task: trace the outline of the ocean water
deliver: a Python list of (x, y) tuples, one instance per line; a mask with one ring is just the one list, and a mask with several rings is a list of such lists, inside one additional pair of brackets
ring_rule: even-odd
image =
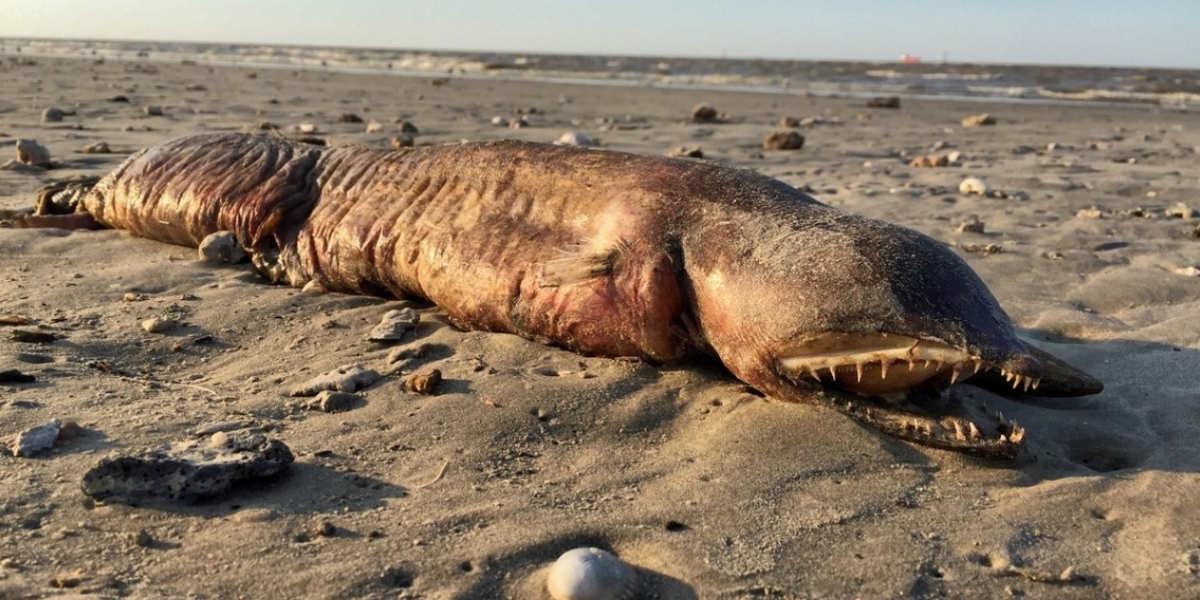
[(769, 93), (804, 93), (826, 95), (973, 98), (995, 100), (1047, 102), (1130, 102), (1176, 107), (1200, 106), (1200, 70), (1117, 67), (1006, 65), (1001, 64), (865, 62), (491, 53), (358, 48), (167, 42), (8, 39), (0, 39), (0, 60), (33, 60), (39, 57), (75, 57), (79, 58), (249, 66), (257, 68), (323, 69), (351, 72), (404, 75), (579, 82), (598, 84), (723, 89)]

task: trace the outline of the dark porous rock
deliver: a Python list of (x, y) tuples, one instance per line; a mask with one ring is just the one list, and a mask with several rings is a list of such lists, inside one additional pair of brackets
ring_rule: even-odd
[(764, 149), (773, 150), (797, 150), (802, 148), (805, 140), (804, 136), (795, 131), (788, 131), (774, 132), (765, 138), (762, 145)]
[(36, 381), (36, 377), (33, 375), (24, 373), (15, 369), (10, 369), (8, 370), (0, 371), (0, 384), (29, 383)]
[(10, 332), (10, 339), (17, 342), (26, 343), (46, 344), (55, 342), (59, 338), (55, 334), (41, 331), (15, 329)]
[(406, 307), (400, 309), (390, 310), (383, 315), (379, 324), (375, 326), (367, 336), (368, 341), (387, 344), (400, 341), (406, 334), (415, 329), (420, 320), (420, 315), (410, 308)]
[(276, 477), (287, 473), (294, 458), (289, 448), (279, 440), (269, 440), (259, 431), (244, 429), (230, 432), (218, 432), (207, 438), (177, 443), (166, 449), (147, 452), (139, 455), (103, 459), (85, 474), (82, 481), (82, 492), (95, 499), (135, 504), (141, 501), (154, 499), (190, 503), (212, 500), (229, 493), (234, 484), (241, 481)]
[(889, 96), (887, 97), (875, 97), (867, 101), (867, 107), (874, 108), (900, 109), (900, 98), (897, 96)]

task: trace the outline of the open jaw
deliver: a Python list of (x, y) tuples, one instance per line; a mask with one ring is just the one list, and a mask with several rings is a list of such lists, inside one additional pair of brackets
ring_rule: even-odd
[[(1040, 372), (1013, 372), (968, 351), (935, 341), (894, 334), (878, 333), (864, 334), (826, 333), (791, 346), (780, 357), (777, 364), (782, 375), (797, 385), (820, 383), (823, 387), (845, 390), (856, 395), (817, 395), (827, 405), (883, 432), (919, 444), (994, 458), (1015, 458), (1024, 438), (1024, 430), (998, 413), (979, 420), (939, 414), (908, 401), (919, 396), (915, 391), (938, 392), (983, 371), (998, 371), (1016, 390), (1025, 392), (1038, 387)], [(915, 410), (900, 409), (901, 403)]]

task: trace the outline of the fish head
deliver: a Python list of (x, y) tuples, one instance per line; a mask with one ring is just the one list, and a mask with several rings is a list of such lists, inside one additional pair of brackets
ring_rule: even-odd
[[(772, 373), (791, 382), (808, 380), (826, 383), (864, 396), (896, 397), (923, 385), (944, 386), (984, 371), (996, 371), (1020, 389), (1034, 388), (1041, 375), (1041, 364), (1017, 335), (1014, 326), (987, 287), (962, 259), (940, 242), (901, 226), (820, 208), (810, 207), (808, 219), (762, 218), (733, 226), (740, 231), (705, 236), (704, 245), (687, 253), (688, 274), (701, 327), (708, 343), (736, 374), (742, 361), (771, 365)], [(717, 250), (717, 239), (724, 241), (737, 232), (737, 239)]]

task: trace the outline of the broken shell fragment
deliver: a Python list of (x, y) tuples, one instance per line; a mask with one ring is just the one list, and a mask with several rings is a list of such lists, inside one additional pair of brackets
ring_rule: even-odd
[(387, 311), (381, 319), (380, 323), (376, 325), (368, 335), (367, 340), (372, 342), (387, 343), (400, 341), (406, 334), (414, 329), (420, 320), (419, 314), (411, 308), (406, 307), (400, 309)]
[(636, 571), (614, 555), (598, 548), (588, 547), (573, 549), (563, 554), (550, 568), (547, 578), (547, 588), (553, 600), (628, 600), (634, 596), (637, 586)]
[(30, 457), (51, 450), (58, 438), (63, 423), (56, 419), (46, 423), (20, 432), (9, 439), (8, 445), (13, 457)]

